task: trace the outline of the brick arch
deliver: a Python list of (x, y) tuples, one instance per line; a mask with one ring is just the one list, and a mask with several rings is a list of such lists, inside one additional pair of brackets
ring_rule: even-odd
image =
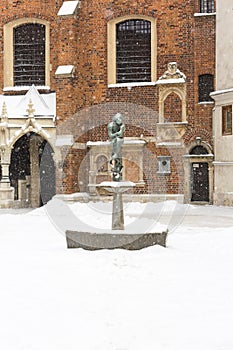
[(110, 10), (111, 11), (107, 11), (107, 16), (106, 16), (108, 21), (114, 20), (116, 18), (125, 18), (131, 16), (135, 18), (140, 18), (140, 17), (144, 19), (149, 18), (156, 18), (156, 12), (154, 11), (143, 9), (143, 10), (139, 12), (138, 9), (134, 11), (133, 12), (133, 8), (129, 15), (129, 13), (128, 9), (119, 8), (119, 10), (114, 9), (116, 10), (114, 12)]
[(214, 144), (213, 143), (212, 134), (206, 130), (204, 129), (192, 129), (194, 130), (189, 130), (184, 136), (184, 142), (186, 146), (191, 145), (189, 144), (195, 143), (197, 138), (201, 138), (200, 139), (205, 141), (206, 142), (210, 145)]
[(98, 154), (95, 159), (96, 169), (97, 172), (107, 172), (108, 170), (108, 165), (109, 161), (106, 155), (104, 154)]

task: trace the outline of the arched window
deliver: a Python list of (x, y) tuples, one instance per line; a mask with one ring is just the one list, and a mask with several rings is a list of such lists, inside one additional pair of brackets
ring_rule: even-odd
[(156, 73), (157, 64), (156, 63), (157, 44), (156, 37), (156, 19), (154, 18), (142, 15), (131, 15), (113, 19), (108, 22), (107, 31), (108, 29), (108, 83), (110, 87), (116, 84), (133, 84), (146, 85), (157, 80)]
[(42, 89), (50, 87), (50, 24), (45, 20), (34, 18), (20, 18), (4, 25), (4, 88), (8, 91), (24, 87), (26, 89), (30, 88), (33, 84), (40, 87)]
[(116, 57), (117, 83), (138, 82), (151, 82), (151, 22), (146, 20), (138, 19), (131, 19), (117, 24), (116, 31)]
[(200, 12), (203, 13), (213, 13), (215, 11), (214, 6), (214, 0), (200, 0)]
[(37, 23), (26, 23), (14, 28), (13, 34), (14, 56), (14, 69), (13, 67), (14, 85), (17, 86), (31, 86), (32, 84), (41, 86), (45, 85), (45, 25)]
[(204, 75), (200, 75), (198, 79), (198, 86), (199, 98), (199, 102), (211, 102), (213, 101), (210, 95), (210, 93), (214, 91), (214, 78), (212, 74), (202, 74)]

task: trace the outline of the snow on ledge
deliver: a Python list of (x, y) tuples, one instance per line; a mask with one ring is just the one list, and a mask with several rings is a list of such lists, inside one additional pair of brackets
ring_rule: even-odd
[(194, 16), (195, 17), (212, 16), (216, 15), (216, 12), (211, 12), (213, 13), (195, 13)]
[(198, 105), (209, 105), (214, 104), (214, 101), (201, 101), (203, 102), (198, 102)]
[(79, 0), (75, 1), (64, 1), (57, 15), (60, 16), (65, 16), (74, 15), (76, 11), (79, 6)]
[[(111, 144), (111, 142), (109, 141), (88, 141), (86, 144), (87, 147), (100, 146), (107, 146)], [(146, 144), (146, 140), (136, 139), (127, 140), (125, 137), (123, 145), (124, 144), (127, 145), (142, 145)]]
[(135, 87), (148, 86), (153, 86), (157, 83), (153, 82), (133, 82), (131, 83), (123, 83), (109, 84), (108, 87), (109, 88), (126, 87), (129, 88)]
[(159, 79), (156, 83), (156, 85), (163, 84), (179, 84), (183, 83), (182, 84), (186, 82), (184, 78), (180, 78), (174, 79), (170, 78), (172, 79)]
[(57, 77), (72, 77), (74, 72), (74, 66), (72, 65), (60, 65), (62, 66), (58, 66), (56, 70), (55, 75)]
[(229, 88), (229, 89), (218, 90), (210, 93), (211, 98), (213, 96), (215, 96), (228, 93), (233, 92), (233, 88)]
[[(3, 90), (4, 92), (13, 91), (23, 91), (30, 90), (32, 86), (11, 86), (7, 87), (4, 87)], [(50, 87), (48, 86), (36, 86), (34, 87), (38, 90), (50, 90)]]

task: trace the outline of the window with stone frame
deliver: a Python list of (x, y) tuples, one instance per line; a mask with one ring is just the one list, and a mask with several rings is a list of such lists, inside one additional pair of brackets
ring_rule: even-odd
[(130, 19), (125, 21), (121, 22), (116, 25), (116, 83), (146, 82), (151, 82), (151, 22), (146, 20), (140, 19)]
[(203, 74), (198, 77), (198, 90), (199, 102), (213, 102), (213, 100), (210, 95), (210, 93), (214, 91), (214, 76), (211, 74)]
[(225, 135), (232, 135), (232, 105), (222, 106), (222, 134)]
[(200, 0), (200, 13), (213, 13), (215, 12), (214, 1), (215, 0)]
[(13, 33), (13, 77), (15, 86), (30, 86), (32, 85), (41, 86), (45, 85), (45, 25), (38, 23), (25, 23), (14, 28)]

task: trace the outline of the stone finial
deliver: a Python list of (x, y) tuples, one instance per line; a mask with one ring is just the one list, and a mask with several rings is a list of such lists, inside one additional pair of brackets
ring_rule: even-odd
[(182, 79), (186, 80), (186, 78), (185, 74), (180, 71), (177, 67), (177, 63), (175, 62), (169, 62), (168, 64), (168, 68), (166, 72), (159, 78), (159, 80), (176, 79)]
[(31, 99), (29, 100), (28, 109), (26, 110), (27, 112), (29, 117), (34, 117), (35, 108), (34, 110), (33, 108), (33, 104)]
[(5, 101), (4, 101), (2, 106), (2, 110), (1, 119), (2, 122), (7, 121), (8, 117), (7, 113), (7, 109)]

